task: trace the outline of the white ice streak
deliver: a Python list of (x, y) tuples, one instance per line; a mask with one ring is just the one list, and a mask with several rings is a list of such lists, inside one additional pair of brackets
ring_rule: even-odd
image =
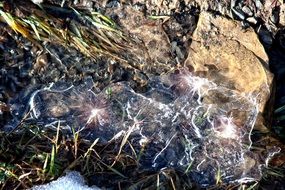
[(198, 138), (202, 138), (202, 136), (198, 127), (195, 123), (195, 120), (198, 113), (197, 113), (199, 109), (200, 108), (203, 106), (198, 106), (194, 111), (193, 116), (192, 114), (191, 123), (193, 128), (194, 126), (194, 130)]
[(33, 93), (32, 94), (28, 104), (29, 104), (30, 110), (32, 114), (32, 118), (38, 119), (41, 113), (40, 114), (39, 110), (36, 110), (35, 99), (35, 98), (38, 94), (39, 93), (45, 91), (57, 93), (61, 93), (69, 90), (75, 86), (72, 85), (69, 87), (65, 89), (61, 90), (52, 90), (51, 88), (53, 87), (54, 83), (51, 83), (49, 86), (42, 89), (37, 90)]
[(224, 138), (234, 139), (238, 139), (239, 138), (237, 130), (237, 126), (233, 123), (232, 118), (230, 117), (221, 116), (219, 119), (220, 121), (220, 125), (218, 126), (214, 126), (219, 129), (218, 130), (214, 129), (218, 136)]
[(166, 141), (166, 145), (165, 146), (155, 157), (155, 159), (154, 157), (152, 164), (153, 162), (153, 167), (157, 166), (156, 165), (156, 161), (159, 156), (165, 151), (170, 144), (174, 137), (176, 137), (177, 133), (175, 133), (171, 138)]
[(265, 161), (265, 166), (268, 167), (269, 163), (269, 162), (274, 156), (275, 155), (279, 153), (280, 153), (281, 149), (282, 148), (276, 147), (278, 148), (275, 147), (276, 150), (271, 151), (267, 157)]
[(207, 160), (205, 159), (204, 159), (197, 165), (196, 170), (199, 171), (200, 171), (200, 166)]
[(205, 96), (208, 92), (209, 90), (216, 89), (217, 87), (217, 85), (213, 82), (205, 78), (202, 78), (197, 76), (193, 76), (189, 74), (183, 77), (191, 89), (190, 91), (192, 94), (193, 97), (196, 92), (198, 96), (197, 102), (200, 104), (202, 104), (201, 100), (203, 96)]

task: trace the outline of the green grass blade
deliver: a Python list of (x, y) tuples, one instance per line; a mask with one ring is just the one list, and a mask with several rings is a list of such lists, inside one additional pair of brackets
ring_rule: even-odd
[(50, 161), (49, 173), (50, 175), (54, 176), (55, 172), (55, 147), (53, 144), (52, 149)]
[(274, 113), (277, 114), (281, 112), (285, 111), (285, 105), (284, 105), (280, 107), (275, 110)]

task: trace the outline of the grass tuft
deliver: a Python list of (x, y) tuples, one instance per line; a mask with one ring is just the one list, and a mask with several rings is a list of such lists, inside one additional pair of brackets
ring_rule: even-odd
[(95, 58), (102, 55), (106, 55), (123, 62), (127, 62), (128, 61), (121, 57), (121, 53), (125, 50), (128, 43), (128, 39), (119, 28), (114, 21), (113, 21), (108, 17), (98, 12), (81, 12), (73, 8), (67, 9), (66, 8), (49, 6), (49, 10), (52, 9), (61, 13), (67, 13), (74, 14), (76, 18), (66, 21), (70, 18), (66, 14), (65, 18), (55, 18), (45, 10), (43, 5), (44, 10), (36, 9), (32, 11), (31, 15), (18, 17), (5, 11), (0, 7), (0, 16), (4, 22), (17, 33), (18, 33), (29, 40), (41, 49), (44, 50), (44, 42), (56, 43), (62, 45), (67, 48), (74, 47), (87, 56)]

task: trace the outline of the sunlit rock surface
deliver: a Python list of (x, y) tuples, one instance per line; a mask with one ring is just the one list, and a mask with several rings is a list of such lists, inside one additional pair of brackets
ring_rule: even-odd
[(257, 103), (261, 112), (262, 112), (270, 94), (273, 76), (268, 70), (268, 58), (263, 47), (253, 29), (252, 28), (242, 29), (241, 24), (223, 17), (206, 12), (202, 12), (199, 17), (197, 27), (193, 35), (193, 39), (189, 51), (189, 55), (185, 63), (185, 65), (193, 67), (194, 71), (202, 73), (203, 76), (213, 81), (219, 85), (224, 86), (230, 89), (236, 90), (241, 93), (251, 93), (257, 97)]
[[(92, 87), (92, 83), (88, 83), (77, 86), (69, 86), (65, 84), (54, 84), (30, 93), (27, 110), (28, 116), (24, 123), (40, 125), (43, 130), (47, 128), (60, 129), (68, 134), (72, 134), (72, 128), (79, 132), (82, 138), (92, 140), (99, 138), (99, 143), (106, 143), (114, 140), (120, 143), (122, 138), (128, 138), (138, 155), (144, 147), (139, 162), (142, 168), (147, 169), (175, 168), (189, 174), (194, 181), (205, 187), (221, 182), (228, 183), (236, 183), (259, 180), (261, 176), (261, 169), (267, 163), (268, 157), (262, 157), (251, 151), (252, 142), (250, 136), (254, 126), (259, 110), (256, 96), (249, 93), (244, 93), (221, 86), (205, 78), (201, 78), (192, 74), (185, 70), (180, 70), (174, 73), (151, 79), (148, 90), (144, 93), (137, 93), (126, 83), (115, 83), (108, 86), (101, 92), (95, 93)], [(14, 110), (15, 119), (21, 120), (20, 113)], [(215, 97), (216, 101), (209, 101), (209, 96)]]

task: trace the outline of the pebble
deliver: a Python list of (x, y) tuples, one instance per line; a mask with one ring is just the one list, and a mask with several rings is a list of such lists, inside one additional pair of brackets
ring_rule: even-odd
[(261, 1), (260, 0), (256, 0), (255, 3), (256, 8), (258, 9), (262, 9), (263, 7), (263, 5)]
[(116, 1), (110, 1), (106, 6), (106, 8), (117, 8), (121, 6), (120, 1), (114, 0)]
[(236, 5), (237, 0), (231, 0), (231, 6), (230, 4), (231, 8), (231, 9), (235, 7)]
[(254, 17), (248, 17), (246, 20), (250, 23), (256, 25), (257, 23), (257, 19)]
[(244, 6), (243, 5), (242, 10), (245, 14), (249, 16), (253, 16), (253, 12), (251, 10), (248, 6)]
[(0, 115), (4, 113), (2, 112), (8, 112), (9, 110), (9, 108), (6, 103), (5, 103), (1, 101), (0, 102)]
[(46, 67), (48, 64), (47, 54), (42, 54), (38, 56), (34, 64), (33, 65), (33, 69), (37, 71), (38, 71)]
[(285, 4), (283, 4), (280, 6), (279, 19), (279, 24), (283, 26), (285, 26)]

